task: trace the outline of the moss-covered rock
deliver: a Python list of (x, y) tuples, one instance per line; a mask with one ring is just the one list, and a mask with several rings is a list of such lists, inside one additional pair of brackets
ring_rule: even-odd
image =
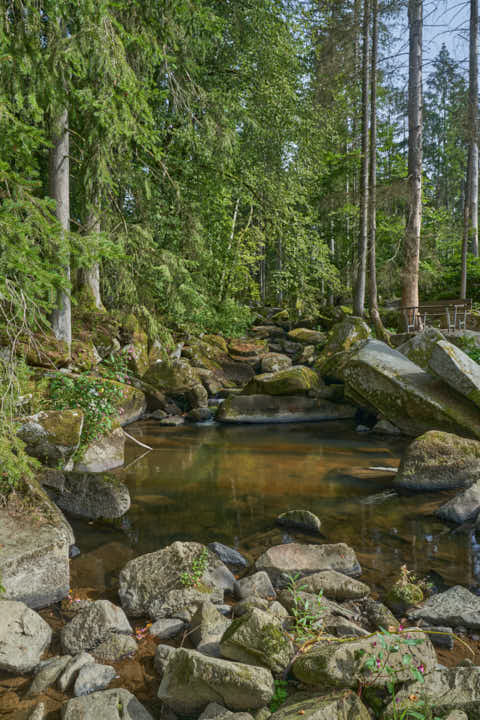
[(422, 589), (414, 583), (408, 582), (404, 583), (395, 583), (388, 592), (385, 601), (386, 603), (397, 615), (402, 616), (405, 612), (423, 601), (424, 597)]
[[(69, 350), (67, 345), (64, 341), (58, 340), (52, 335), (41, 333), (33, 333), (30, 335), (21, 335), (16, 339), (15, 348), (16, 356), (24, 358), (27, 364), (34, 367), (41, 367), (51, 369), (64, 367), (69, 364), (71, 358)], [(8, 347), (9, 343), (9, 337), (5, 334), (0, 334), (0, 347)]]
[(53, 467), (59, 464), (66, 464), (79, 447), (84, 419), (82, 410), (66, 410), (57, 411), (43, 411), (23, 419), (17, 434), (26, 445), (26, 452), (30, 455), (39, 459), (46, 464)]
[(49, 470), (42, 475), (41, 482), (49, 495), (61, 509), (76, 516), (91, 519), (115, 519), (123, 516), (130, 509), (130, 494), (125, 484), (113, 476), (99, 472), (68, 472), (53, 470)]
[(367, 324), (360, 318), (353, 316), (345, 318), (343, 321), (333, 326), (329, 334), (327, 342), (320, 355), (314, 364), (314, 370), (322, 376), (337, 380), (343, 380), (343, 369), (353, 352), (370, 337), (371, 331)]
[(257, 356), (262, 353), (268, 351), (268, 345), (266, 341), (261, 339), (251, 340), (234, 339), (230, 341), (228, 347), (230, 355), (237, 358), (245, 357), (245, 358)]
[(203, 341), (207, 344), (211, 346), (215, 346), (220, 349), (221, 353), (228, 354), (228, 349), (226, 341), (221, 335), (215, 334), (207, 334), (203, 336)]
[(92, 341), (84, 341), (73, 339), (71, 346), (71, 359), (74, 366), (82, 371), (86, 371), (94, 369), (101, 362), (101, 357)]
[(368, 340), (360, 349), (350, 356), (343, 369), (343, 375), (346, 385), (346, 396), (375, 409), (380, 414), (399, 428), (406, 434), (419, 435), (429, 430), (436, 429), (480, 438), (480, 415), (475, 406), (413, 363), (400, 353), (377, 340)]
[(156, 389), (169, 395), (182, 395), (200, 383), (198, 376), (189, 363), (185, 360), (173, 360), (169, 362), (158, 362), (150, 367), (142, 379), (151, 385)]
[(356, 693), (344, 693), (318, 694), (312, 695), (304, 692), (297, 693), (293, 696), (275, 712), (270, 716), (269, 720), (296, 720), (300, 717), (304, 720), (370, 720), (370, 715), (367, 709), (363, 704)]
[(144, 413), (147, 407), (146, 398), (143, 392), (132, 385), (122, 383), (108, 379), (104, 379), (103, 383), (113, 383), (120, 391), (121, 397), (114, 400), (118, 413), (117, 417), (115, 421), (118, 425), (123, 426), (132, 423), (141, 417)]
[(478, 478), (480, 471), (480, 442), (460, 437), (454, 434), (437, 431), (430, 431), (415, 439), (406, 450), (402, 458), (394, 483), (396, 487), (404, 489), (435, 491), (466, 487), (472, 485)]
[(289, 369), (292, 365), (292, 359), (285, 354), (270, 352), (262, 355), (261, 362), (261, 373), (273, 373)]
[(288, 337), (295, 342), (298, 342), (306, 345), (323, 346), (327, 343), (327, 333), (316, 331), (312, 329), (304, 328), (297, 328), (288, 332)]
[(295, 528), (303, 530), (307, 532), (320, 533), (321, 521), (316, 515), (307, 510), (295, 509), (283, 513), (276, 518), (276, 523), (282, 526)]
[(248, 395), (262, 395), (283, 396), (304, 395), (311, 391), (315, 392), (320, 389), (321, 384), (317, 374), (312, 370), (304, 366), (294, 366), (288, 369), (274, 373), (269, 373), (255, 376), (243, 390), (243, 394)]
[(415, 335), (411, 338), (397, 347), (397, 350), (414, 363), (425, 370), (429, 369), (431, 355), (436, 344), (440, 341), (445, 340), (445, 338), (441, 331), (435, 328), (427, 328), (422, 332)]
[(251, 665), (266, 667), (275, 672), (279, 672), (285, 669), (289, 663), (294, 651), (293, 644), (283, 630), (281, 622), (269, 613), (253, 608), (252, 610), (233, 621), (221, 638), (220, 645), (222, 655), (226, 658)]
[(315, 421), (349, 419), (355, 417), (356, 408), (347, 404), (337, 404), (327, 400), (302, 396), (240, 395), (231, 395), (221, 405), (216, 417), (218, 421), (228, 423), (274, 423)]
[(138, 377), (142, 377), (148, 369), (150, 365), (150, 360), (148, 350), (148, 338), (146, 333), (140, 330), (133, 333), (130, 343), (123, 347), (122, 351), (125, 355), (127, 359), (127, 364), (130, 371), (132, 373)]
[(437, 343), (432, 350), (429, 365), (431, 371), (456, 391), (480, 408), (480, 366), (458, 347), (451, 343), (444, 340)]

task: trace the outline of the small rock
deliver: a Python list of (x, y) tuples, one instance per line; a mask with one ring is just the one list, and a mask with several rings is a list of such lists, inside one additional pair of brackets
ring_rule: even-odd
[(164, 672), (171, 654), (177, 650), (175, 648), (169, 645), (159, 644), (156, 649), (154, 659), (154, 666), (158, 674), (163, 677)]
[(162, 419), (159, 422), (160, 425), (170, 427), (174, 427), (179, 426), (184, 424), (184, 418), (181, 416), (175, 415), (177, 416), (169, 416)]
[(69, 700), (63, 710), (62, 720), (154, 720), (143, 706), (131, 693), (124, 689), (116, 688)]
[(103, 661), (110, 662), (117, 662), (128, 656), (135, 654), (138, 648), (136, 641), (129, 635), (114, 633), (108, 637), (99, 645), (93, 651), (95, 657)]
[(192, 619), (190, 637), (199, 652), (215, 657), (220, 657), (220, 652), (219, 643), (224, 633), (230, 624), (230, 621), (220, 614), (211, 602), (207, 601), (200, 606)]
[(287, 667), (294, 652), (293, 644), (283, 630), (281, 622), (272, 615), (257, 609), (254, 609), (233, 621), (231, 625), (225, 632), (220, 642), (221, 653), (226, 658), (251, 665), (267, 667), (274, 672), (283, 671)]
[(61, 631), (61, 640), (63, 648), (72, 654), (95, 648), (112, 633), (123, 633), (132, 634), (133, 630), (123, 610), (107, 600), (99, 600), (92, 603), (77, 613), (74, 617)]
[(401, 433), (400, 429), (386, 419), (382, 419), (375, 424), (373, 428), (373, 432), (378, 434), (393, 435), (400, 435)]
[(77, 655), (69, 661), (58, 681), (57, 685), (61, 692), (65, 692), (73, 681), (80, 670), (84, 665), (95, 662), (93, 656), (88, 653), (84, 652)]
[(36, 674), (26, 694), (26, 697), (34, 697), (41, 694), (56, 682), (56, 681), (72, 658), (69, 654), (65, 656), (59, 657), (53, 659), (40, 669)]
[(240, 599), (247, 599), (254, 595), (262, 598), (276, 598), (276, 594), (267, 572), (261, 571), (238, 581), (238, 595)]
[(154, 636), (160, 640), (165, 640), (176, 636), (187, 626), (185, 621), (174, 618), (161, 618), (151, 625), (149, 629), (150, 635)]
[(298, 581), (297, 586), (308, 592), (317, 593), (322, 592), (325, 597), (339, 601), (359, 599), (370, 594), (370, 587), (364, 583), (333, 570), (325, 570), (308, 576)]
[(276, 522), (278, 525), (296, 528), (316, 533), (320, 533), (321, 523), (319, 518), (314, 514), (307, 510), (292, 510), (282, 514), (277, 517)]
[(424, 627), (422, 628), (428, 635), (434, 646), (447, 649), (452, 650), (454, 646), (454, 639), (452, 635), (452, 628), (446, 627), (437, 626), (435, 627)]
[(111, 666), (94, 663), (88, 663), (81, 668), (74, 685), (73, 690), (75, 697), (83, 696), (97, 691), (106, 689), (112, 680), (117, 677), (115, 669)]
[(188, 422), (197, 423), (206, 422), (212, 419), (213, 415), (211, 410), (207, 407), (196, 407), (188, 412), (185, 418)]
[(274, 546), (261, 555), (256, 561), (255, 566), (257, 570), (265, 570), (275, 586), (283, 586), (288, 582), (288, 578), (293, 575), (305, 576), (327, 569), (338, 571), (350, 576), (356, 576), (361, 574), (361, 567), (353, 550), (345, 543), (317, 545), (306, 545), (298, 543), (289, 543), (287, 544)]
[(50, 644), (52, 633), (51, 629), (41, 616), (21, 602), (6, 600), (0, 600), (0, 670), (18, 674), (24, 674), (33, 670), (38, 665), (41, 656)]
[(462, 491), (439, 508), (434, 514), (443, 520), (460, 524), (474, 519), (479, 514), (480, 508), (480, 480), (477, 480), (472, 486)]
[(46, 716), (46, 712), (47, 712), (45, 703), (41, 702), (37, 704), (37, 705), (31, 714), (29, 715), (28, 720), (44, 720)]
[(248, 567), (248, 561), (236, 550), (218, 542), (213, 542), (208, 545), (209, 549), (213, 551), (225, 565), (238, 569), (239, 568), (244, 568)]
[(480, 629), (480, 598), (475, 595), (465, 588), (461, 586), (454, 586), (448, 590), (433, 596), (426, 601), (423, 606), (408, 613), (408, 617), (413, 620), (422, 619), (433, 625), (450, 626), (456, 627), (460, 625), (470, 629)]

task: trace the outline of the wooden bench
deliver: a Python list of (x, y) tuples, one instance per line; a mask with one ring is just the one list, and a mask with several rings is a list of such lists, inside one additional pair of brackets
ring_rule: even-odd
[(467, 320), (472, 310), (472, 300), (452, 299), (454, 300), (446, 300), (427, 302), (415, 307), (401, 307), (400, 309), (404, 317), (406, 328), (406, 332), (418, 332), (430, 326), (451, 332), (458, 329), (466, 329)]

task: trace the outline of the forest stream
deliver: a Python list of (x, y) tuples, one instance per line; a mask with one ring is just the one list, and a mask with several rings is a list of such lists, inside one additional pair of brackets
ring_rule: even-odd
[[(450, 496), (450, 492), (400, 495), (391, 488), (394, 473), (407, 440), (356, 432), (353, 422), (331, 422), (304, 424), (220, 426), (216, 424), (194, 425), (166, 428), (152, 421), (142, 421), (129, 426), (129, 433), (154, 449), (148, 452), (129, 442), (124, 466), (114, 474), (128, 485), (132, 500), (131, 509), (118, 528), (76, 520), (72, 521), (80, 554), (72, 560), (72, 587), (90, 587), (100, 594), (115, 589), (118, 572), (129, 558), (159, 549), (176, 540), (218, 541), (236, 548), (252, 561), (269, 546), (296, 539), (306, 542), (344, 542), (355, 549), (363, 570), (362, 579), (382, 596), (396, 578), (403, 563), (419, 577), (430, 573), (435, 586), (461, 584), (476, 592), (480, 591), (480, 547), (473, 532), (457, 532), (433, 516), (433, 511)], [(275, 520), (280, 513), (296, 508), (309, 509), (322, 520), (322, 536), (310, 536), (276, 527)]]

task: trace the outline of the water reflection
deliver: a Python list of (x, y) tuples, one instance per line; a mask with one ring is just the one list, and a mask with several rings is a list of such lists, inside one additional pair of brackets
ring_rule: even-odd
[(404, 562), (419, 575), (435, 569), (448, 583), (476, 584), (480, 576), (480, 548), (473, 534), (452, 533), (431, 514), (448, 495), (399, 496), (392, 489), (393, 473), (387, 470), (397, 466), (405, 442), (395, 439), (386, 441), (356, 433), (350, 423), (320, 423), (300, 425), (242, 426), (183, 426), (179, 428), (165, 428), (149, 420), (130, 426), (129, 432), (155, 449), (146, 454), (131, 443), (127, 450), (126, 466), (116, 474), (129, 485), (132, 501), (125, 532), (74, 522), (77, 540), (84, 555), (72, 562), (74, 577), (77, 568), (87, 568), (90, 554), (95, 568), (95, 582), (99, 582), (101, 561), (108, 577), (131, 556), (156, 550), (175, 540), (220, 541), (236, 547), (253, 559), (268, 545), (284, 541), (282, 532), (273, 523), (279, 513), (297, 507), (308, 508), (322, 519), (323, 538), (294, 537), (316, 542), (346, 542), (354, 547), (364, 570), (364, 579), (380, 589), (387, 587)]

